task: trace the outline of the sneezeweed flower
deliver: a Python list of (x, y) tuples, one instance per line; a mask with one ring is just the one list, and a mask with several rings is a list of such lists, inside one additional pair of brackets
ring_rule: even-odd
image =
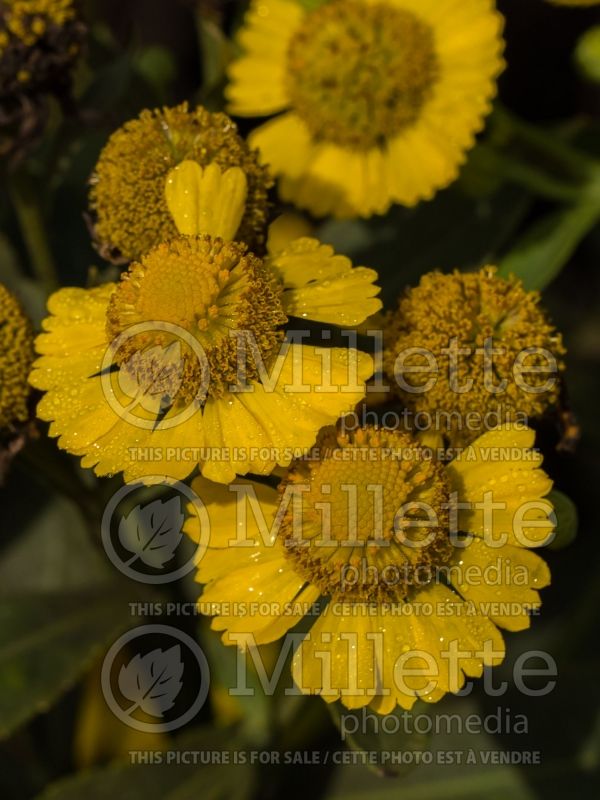
[(138, 259), (154, 247), (175, 237), (177, 230), (166, 204), (164, 187), (168, 172), (182, 162), (191, 159), (204, 168), (213, 162), (224, 170), (236, 166), (243, 170), (247, 183), (246, 207), (237, 237), (259, 254), (263, 252), (268, 212), (267, 193), (273, 182), (267, 168), (258, 164), (257, 156), (239, 135), (235, 124), (224, 114), (210, 112), (201, 106), (191, 109), (185, 103), (177, 107), (143, 111), (137, 119), (131, 120), (111, 135), (99, 158), (92, 176), (89, 201), (95, 239), (99, 250), (104, 257), (119, 261)]
[[(339, 699), (349, 708), (368, 706), (385, 715), (397, 706), (410, 709), (418, 697), (431, 702), (460, 689), (466, 677), (480, 676), (484, 667), (499, 663), (505, 654), (500, 628), (516, 632), (530, 626), (529, 611), (540, 606), (539, 590), (551, 580), (546, 563), (529, 549), (547, 543), (553, 532), (552, 506), (544, 497), (553, 485), (541, 468), (541, 456), (532, 450), (534, 431), (507, 425), (485, 434), (447, 466), (428, 457), (409, 433), (365, 427), (347, 435), (330, 428), (322, 433), (312, 457), (294, 462), (276, 489), (244, 480), (230, 487), (212, 486), (199, 477), (192, 486), (206, 503), (210, 521), (209, 546), (198, 566), (197, 581), (205, 585), (198, 606), (203, 613), (213, 615), (212, 628), (223, 632), (223, 643), (242, 647), (265, 644), (285, 636), (305, 616), (317, 616), (293, 658), (294, 681), (304, 692), (322, 695), (329, 702)], [(194, 541), (200, 538), (200, 523), (192, 514), (184, 527)], [(461, 651), (454, 663), (447, 653)]]
[(230, 66), (228, 96), (230, 113), (241, 116), (279, 115), (255, 131), (249, 140), (279, 177), (281, 197), (319, 215), (333, 214), (339, 217), (366, 216), (384, 213), (393, 202), (412, 206), (453, 181), (484, 120), (496, 91), (496, 79), (502, 68), (502, 20), (491, 0), (470, 0), (461, 4), (451, 0), (327, 0), (310, 11), (294, 0), (253, 0), (238, 39), (244, 54)]
[(34, 358), (33, 335), (32, 327), (16, 298), (4, 285), (0, 284), (0, 482), (12, 457), (23, 446), (29, 422), (32, 418), (31, 397), (31, 388), (28, 383), (28, 375)]
[(75, 0), (3, 0), (0, 7), (0, 154), (5, 155), (23, 148), (40, 131), (45, 113), (45, 95), (53, 94), (61, 98), (67, 93), (70, 83), (70, 70), (81, 49), (85, 28), (78, 18)]
[(61, 289), (48, 300), (50, 315), (36, 344), (41, 357), (36, 363), (30, 382), (47, 393), (38, 407), (39, 417), (51, 422), (50, 435), (59, 436), (59, 445), (79, 456), (100, 475), (124, 471), (126, 480), (163, 476), (180, 479), (190, 474), (198, 462), (204, 475), (215, 481), (229, 482), (238, 473), (268, 473), (278, 464), (286, 466), (296, 452), (310, 449), (321, 426), (350, 411), (364, 395), (364, 383), (374, 370), (371, 357), (350, 347), (324, 349), (284, 339), (289, 315), (347, 326), (357, 324), (380, 307), (373, 269), (353, 268), (349, 260), (311, 238), (301, 238), (263, 259), (234, 238), (245, 216), (248, 180), (239, 166), (223, 171), (214, 163), (203, 169), (194, 161), (184, 161), (166, 177), (165, 200), (181, 235), (152, 249), (124, 273), (120, 281), (89, 290)]
[(389, 317), (385, 333), (384, 366), (392, 386), (412, 414), (417, 429), (445, 437), (452, 446), (461, 446), (474, 440), (480, 432), (501, 422), (522, 421), (540, 417), (558, 402), (565, 350), (560, 336), (541, 306), (539, 293), (525, 290), (519, 279), (499, 277), (495, 267), (486, 267), (478, 272), (444, 274), (434, 271), (423, 276), (418, 286), (407, 290), (400, 299), (397, 311)]

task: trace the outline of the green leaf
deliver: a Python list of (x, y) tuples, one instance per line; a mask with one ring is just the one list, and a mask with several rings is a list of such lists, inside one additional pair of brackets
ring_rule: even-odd
[(0, 697), (0, 738), (8, 735), (35, 715), (47, 709), (64, 692), (68, 690), (121, 631), (136, 621), (130, 613), (128, 601), (134, 599), (126, 595), (120, 583), (112, 582), (92, 591), (60, 592), (42, 592), (35, 594), (15, 594), (3, 597), (0, 606), (0, 683), (2, 690)]
[[(343, 740), (352, 750), (368, 753), (370, 757), (367, 764), (370, 769), (383, 776), (394, 776), (404, 775), (420, 763), (417, 756), (406, 764), (394, 763), (394, 755), (402, 753), (422, 753), (428, 749), (429, 736), (417, 733), (414, 727), (406, 724), (407, 719), (411, 719), (415, 712), (408, 712), (398, 707), (390, 714), (383, 716), (361, 709), (356, 711), (347, 709), (338, 702), (328, 705), (336, 726), (340, 729)], [(425, 705), (419, 702), (417, 713), (422, 714), (428, 713)], [(375, 758), (376, 763), (372, 763), (373, 753)]]
[(553, 540), (549, 546), (550, 550), (560, 550), (568, 546), (573, 542), (577, 535), (578, 525), (578, 515), (576, 507), (572, 500), (563, 493), (557, 490), (552, 490), (548, 496), (549, 501), (553, 504), (557, 520), (556, 532)]
[[(0, 560), (0, 601), (7, 594), (30, 592), (47, 592), (63, 590), (88, 589), (96, 585), (105, 583), (113, 577), (114, 573), (104, 554), (90, 542), (83, 519), (74, 504), (61, 497), (55, 497), (19, 528), (19, 533), (2, 552)], [(23, 502), (21, 498), (6, 498), (5, 503), (11, 511), (10, 516), (17, 519), (17, 509), (12, 510), (12, 502)], [(8, 528), (6, 519), (1, 527)], [(3, 532), (6, 539), (8, 532)]]
[[(265, 744), (271, 731), (272, 698), (266, 696), (255, 669), (253, 663), (250, 659), (246, 673), (247, 684), (249, 689), (254, 693), (250, 695), (233, 695), (231, 699), (239, 708), (244, 717), (241, 727), (242, 735), (255, 745)], [(239, 656), (238, 648), (222, 644), (220, 635), (202, 625), (199, 631), (202, 647), (208, 658), (211, 670), (211, 675), (215, 676), (215, 680), (223, 689), (229, 690), (237, 685), (237, 663)]]
[(568, 208), (550, 214), (534, 224), (501, 262), (499, 272), (503, 276), (514, 274), (521, 279), (526, 289), (543, 289), (556, 277), (569, 260), (582, 239), (593, 229), (600, 217), (600, 204), (596, 202), (588, 202)]
[(41, 286), (34, 280), (24, 275), (17, 255), (7, 237), (0, 231), (0, 281), (18, 297), (27, 315), (36, 327), (46, 315), (46, 296)]
[(169, 88), (176, 76), (177, 71), (173, 53), (163, 46), (157, 45), (149, 45), (137, 52), (133, 59), (133, 66), (137, 71), (154, 90), (163, 103), (167, 101)]
[[(243, 800), (250, 794), (253, 784), (251, 767), (234, 761), (234, 753), (239, 749), (230, 731), (221, 731), (207, 727), (192, 731), (175, 740), (166, 753), (152, 751), (144, 754), (152, 759), (149, 763), (133, 764), (121, 764), (102, 769), (97, 769), (60, 781), (47, 789), (38, 800), (94, 800), (199, 800)], [(204, 763), (201, 753), (210, 754), (217, 753), (224, 763)]]
[(202, 99), (210, 105), (218, 104), (221, 99), (220, 94), (225, 82), (225, 71), (232, 54), (232, 44), (221, 29), (218, 18), (213, 18), (199, 10), (196, 16), (197, 22), (197, 33), (201, 55), (202, 69)]
[[(380, 784), (381, 788), (372, 786), (369, 790), (349, 793), (345, 791), (339, 800), (401, 800), (504, 800), (508, 797), (512, 800), (534, 800), (538, 795), (528, 787), (525, 779), (521, 778), (517, 769), (509, 766), (503, 766), (469, 771), (461, 775), (447, 775), (442, 768), (438, 773), (425, 773), (432, 776), (430, 780), (425, 779), (413, 785), (403, 785), (400, 793), (398, 787)], [(338, 795), (328, 795), (332, 799)]]

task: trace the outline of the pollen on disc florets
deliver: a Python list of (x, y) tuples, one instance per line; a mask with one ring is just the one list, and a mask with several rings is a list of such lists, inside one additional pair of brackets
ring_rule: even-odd
[(241, 167), (246, 177), (248, 189), (245, 212), (235, 239), (247, 243), (254, 252), (261, 254), (266, 240), (268, 209), (267, 193), (273, 182), (266, 167), (258, 164), (257, 156), (239, 135), (236, 126), (229, 117), (221, 113), (212, 113), (201, 106), (191, 110), (185, 103), (177, 107), (143, 111), (137, 119), (130, 121), (113, 133), (101, 154), (91, 179), (90, 202), (96, 240), (101, 253), (116, 260), (135, 260), (156, 245), (174, 238), (178, 233), (167, 206), (165, 196), (165, 182), (170, 171), (184, 160), (196, 161), (203, 168), (214, 162), (224, 170), (233, 167)]
[(4, 431), (28, 420), (30, 416), (28, 405), (31, 389), (28, 384), (28, 376), (34, 356), (33, 333), (31, 325), (17, 300), (4, 286), (0, 283), (0, 431)]
[(304, 121), (316, 139), (365, 150), (381, 144), (415, 122), (424, 104), (429, 98), (436, 81), (438, 65), (432, 28), (411, 11), (398, 8), (389, 3), (366, 3), (359, 0), (332, 0), (308, 14), (290, 42), (287, 61), (287, 84), (292, 106)]
[(280, 530), (286, 554), (298, 572), (320, 589), (323, 595), (360, 602), (396, 602), (406, 599), (413, 588), (433, 580), (436, 569), (448, 563), (452, 552), (448, 526), (449, 486), (443, 466), (428, 457), (411, 435), (404, 432), (364, 428), (343, 436), (330, 427), (322, 432), (317, 444), (319, 459), (295, 461), (279, 488), (283, 493), (289, 485), (298, 490), (301, 514), (292, 501), (287, 508)]
[(439, 432), (447, 436), (452, 445), (462, 446), (476, 439), (488, 420), (491, 425), (539, 416), (556, 404), (560, 391), (560, 373), (564, 368), (565, 349), (561, 337), (541, 307), (539, 293), (525, 290), (521, 281), (513, 276), (505, 279), (498, 276), (496, 267), (486, 267), (478, 272), (445, 274), (434, 272), (424, 275), (418, 286), (407, 290), (400, 301), (398, 309), (390, 318), (385, 333), (384, 366), (393, 386), (407, 406), (415, 415), (421, 412), (429, 419), (442, 421), (444, 429)]
[[(142, 324), (139, 332), (126, 339), (115, 355), (121, 368), (137, 374), (146, 370), (150, 374), (159, 349), (176, 343), (180, 346), (181, 369), (173, 371), (180, 377), (172, 392), (164, 385), (163, 393), (174, 397), (176, 403), (185, 404), (197, 397), (201, 384), (206, 380), (204, 362), (199, 358), (194, 343), (199, 344), (210, 368), (209, 396), (221, 396), (230, 386), (239, 383), (239, 344), (236, 332), (250, 333), (266, 366), (284, 337), (282, 327), (287, 320), (280, 303), (280, 291), (265, 268), (261, 259), (250, 253), (245, 245), (204, 235), (195, 237), (182, 236), (155, 248), (125, 272), (110, 301), (107, 313), (107, 337), (113, 343), (132, 326)], [(253, 380), (258, 374), (252, 347), (248, 347), (243, 374), (243, 380)], [(167, 323), (189, 334), (183, 337), (177, 331), (161, 329), (160, 323)], [(169, 372), (163, 369), (161, 380), (170, 382)]]

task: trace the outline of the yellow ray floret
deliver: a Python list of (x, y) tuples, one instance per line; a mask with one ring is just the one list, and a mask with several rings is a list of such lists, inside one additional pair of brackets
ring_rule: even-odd
[(453, 181), (489, 111), (496, 91), (496, 80), (503, 67), (502, 19), (491, 0), (334, 0), (306, 8), (293, 0), (253, 0), (238, 38), (243, 53), (230, 67), (227, 94), (231, 113), (243, 116), (275, 116), (253, 132), (249, 140), (279, 178), (282, 197), (318, 215), (349, 217), (384, 213), (393, 202), (411, 206)]
[(214, 162), (203, 169), (197, 162), (186, 160), (170, 171), (167, 177), (165, 190), (167, 205), (180, 234), (189, 235), (198, 235), (203, 233), (229, 241), (234, 239), (244, 215), (247, 196), (247, 182), (244, 172), (238, 167), (233, 167), (224, 171)]
[[(367, 428), (344, 434), (332, 428), (322, 431), (310, 458), (297, 460), (283, 475), (278, 490), (244, 480), (223, 488), (198, 477), (192, 486), (206, 504), (210, 523), (208, 548), (198, 565), (197, 581), (204, 585), (198, 608), (213, 617), (212, 628), (223, 632), (223, 643), (246, 647), (268, 643), (283, 637), (305, 616), (308, 630), (293, 659), (293, 678), (302, 691), (355, 708), (368, 706), (385, 715), (399, 706), (409, 710), (418, 698), (430, 703), (462, 688), (467, 678), (480, 677), (484, 667), (500, 664), (506, 650), (500, 630), (519, 631), (530, 626), (530, 613), (540, 608), (539, 590), (550, 584), (549, 568), (531, 549), (549, 542), (556, 521), (547, 495), (551, 485), (533, 448), (534, 432), (508, 424), (485, 434), (457, 461), (445, 466), (428, 459), (418, 442), (405, 432)], [(184, 530), (197, 542), (202, 532), (197, 517), (191, 515)], [(486, 493), (492, 520), (482, 527), (480, 509)], [(537, 511), (523, 523), (519, 511), (525, 507)], [(500, 453), (490, 461), (489, 450)]]

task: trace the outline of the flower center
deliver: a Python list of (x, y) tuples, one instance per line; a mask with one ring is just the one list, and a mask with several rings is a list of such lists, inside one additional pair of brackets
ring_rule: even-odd
[[(111, 298), (107, 314), (107, 335), (112, 343), (119, 337), (115, 360), (127, 375), (143, 386), (153, 381), (154, 388), (173, 402), (186, 405), (199, 395), (202, 385), (206, 393), (207, 367), (209, 371), (208, 395), (220, 396), (232, 385), (240, 383), (240, 370), (244, 380), (253, 380), (258, 374), (253, 349), (254, 343), (266, 365), (283, 338), (281, 327), (287, 320), (279, 299), (279, 293), (260, 259), (248, 252), (245, 245), (203, 235), (195, 237), (184, 236), (157, 247), (137, 263), (132, 264)], [(240, 336), (244, 338), (246, 354), (240, 364)]]
[(244, 172), (248, 187), (244, 215), (236, 235), (237, 240), (249, 244), (253, 251), (261, 254), (266, 236), (266, 222), (268, 215), (268, 190), (273, 183), (266, 166), (258, 163), (257, 155), (238, 134), (236, 125), (225, 114), (209, 112), (201, 106), (191, 109), (185, 103), (180, 106), (151, 111), (146, 110), (112, 134), (101, 154), (91, 180), (90, 202), (97, 244), (102, 254), (117, 261), (138, 259), (158, 244), (174, 238), (178, 232), (165, 201), (165, 182), (171, 170), (186, 160), (194, 161), (204, 168), (214, 162), (224, 171), (237, 166)]
[(494, 267), (487, 267), (476, 273), (430, 273), (422, 277), (420, 284), (406, 293), (386, 332), (385, 368), (390, 376), (395, 375), (400, 395), (410, 410), (431, 420), (431, 426), (448, 435), (452, 446), (463, 446), (477, 437), (479, 429), (518, 419), (520, 415), (539, 417), (557, 401), (560, 388), (559, 374), (563, 367), (564, 349), (561, 338), (541, 307), (539, 293), (526, 291), (518, 278), (499, 278)]
[(28, 376), (34, 356), (33, 333), (31, 326), (15, 297), (0, 283), (0, 432), (18, 422), (24, 422), (29, 418), (28, 401), (31, 391), (28, 385)]
[(281, 533), (284, 539), (286, 555), (294, 562), (295, 569), (328, 596), (355, 601), (397, 602), (406, 598), (412, 587), (427, 583), (435, 577), (433, 570), (449, 561), (453, 549), (448, 537), (448, 511), (449, 487), (443, 467), (428, 458), (408, 433), (363, 428), (347, 436), (336, 435), (332, 428), (319, 441), (320, 461), (299, 461), (291, 468), (279, 491), (292, 484), (295, 491), (282, 522)]
[(385, 3), (369, 4), (356, 0), (333, 0), (305, 16), (303, 24), (291, 40), (288, 53), (288, 89), (293, 107), (305, 122), (316, 139), (364, 150), (381, 144), (415, 122), (423, 106), (430, 96), (437, 77), (438, 65), (432, 28), (409, 11), (393, 7)]

